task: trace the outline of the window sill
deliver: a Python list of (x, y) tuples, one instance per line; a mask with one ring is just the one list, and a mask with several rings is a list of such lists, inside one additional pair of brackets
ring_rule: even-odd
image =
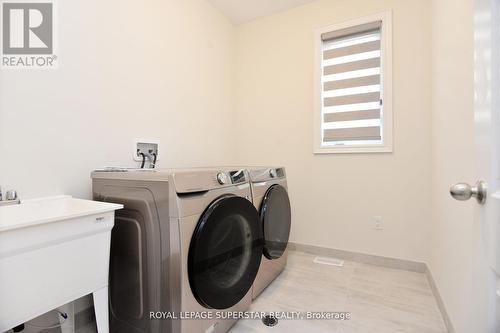
[(315, 148), (313, 152), (315, 155), (320, 154), (346, 154), (367, 153), (393, 153), (393, 148), (389, 146), (379, 146), (375, 147), (371, 146), (372, 147), (342, 147), (320, 148)]

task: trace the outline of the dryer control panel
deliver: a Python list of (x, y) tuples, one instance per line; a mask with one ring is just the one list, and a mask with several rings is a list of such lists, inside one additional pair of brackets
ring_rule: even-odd
[(285, 177), (285, 172), (284, 168), (280, 167), (282, 168), (278, 168), (274, 169), (276, 170), (277, 177), (281, 178)]
[(258, 182), (263, 182), (279, 178), (285, 178), (286, 176), (285, 172), (285, 168), (281, 167), (277, 168), (270, 168), (254, 169), (250, 171), (250, 177), (251, 181), (255, 183)]

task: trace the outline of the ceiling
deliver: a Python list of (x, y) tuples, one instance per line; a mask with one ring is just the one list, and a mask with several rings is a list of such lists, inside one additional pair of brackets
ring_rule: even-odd
[(252, 20), (295, 7), (311, 2), (316, 0), (240, 0), (207, 0), (220, 10), (236, 24), (244, 23)]

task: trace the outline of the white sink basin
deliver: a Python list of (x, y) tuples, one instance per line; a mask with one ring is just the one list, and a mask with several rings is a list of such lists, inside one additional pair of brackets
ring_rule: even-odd
[(73, 198), (69, 196), (60, 196), (57, 197), (29, 200), (24, 201), (20, 204), (0, 207), (0, 232), (20, 228), (75, 218), (92, 214), (96, 214), (103, 213), (123, 208), (123, 205), (111, 204), (107, 203)]
[(26, 201), (18, 205), (0, 207), (0, 333), (8, 330), (46, 312), (61, 306), (87, 294), (93, 293), (99, 332), (108, 333), (108, 309), (107, 294), (111, 230), (114, 224), (114, 211), (124, 207), (121, 205), (77, 199), (66, 196)]

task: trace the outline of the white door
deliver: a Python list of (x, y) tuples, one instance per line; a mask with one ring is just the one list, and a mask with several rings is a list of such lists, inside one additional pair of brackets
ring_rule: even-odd
[(474, 184), (457, 184), (451, 187), (451, 195), (459, 200), (466, 200), (474, 196), (478, 203), (475, 210), (475, 223), (480, 224), (482, 236), (481, 242), (489, 265), (491, 269), (491, 285), (487, 287), (492, 291), (489, 297), (488, 304), (489, 332), (500, 332), (500, 0), (474, 0), (474, 114), (476, 145), (477, 177), (478, 182)]
[[(477, 177), (484, 179), (487, 185), (487, 193), (484, 205), (478, 205), (475, 212), (475, 222), (479, 222), (481, 226), (483, 244), (489, 264), (497, 276), (496, 294), (500, 297), (500, 0), (475, 0), (475, 62), (474, 66), (475, 76), (475, 108), (474, 112), (477, 159)], [(497, 301), (490, 300), (490, 309), (495, 332), (497, 332), (500, 319), (500, 312)]]
[(478, 155), (478, 176), (486, 182), (488, 188), (485, 203), (476, 210), (476, 218), (481, 222), (484, 245), (490, 265), (496, 273), (500, 276), (500, 0), (476, 0), (475, 32), (475, 110), (476, 140)]
[[(478, 201), (475, 217), (477, 223), (481, 225), (483, 247), (490, 267), (495, 272), (497, 281), (496, 292), (500, 297), (500, 0), (475, 0), (474, 23), (474, 113), (476, 144), (477, 175), (478, 183), (469, 185), (462, 183), (455, 184), (450, 190), (453, 197), (459, 200), (467, 200), (473, 197)], [(496, 313), (496, 301), (492, 301), (492, 313)]]
[(478, 168), (477, 173), (478, 183), (470, 186), (466, 184), (457, 184), (451, 188), (452, 195), (457, 199), (464, 200), (475, 197), (478, 202), (475, 217), (481, 225), (484, 247), (490, 266), (500, 278), (500, 0), (475, 0), (475, 62), (474, 66), (475, 114), (475, 126)]

